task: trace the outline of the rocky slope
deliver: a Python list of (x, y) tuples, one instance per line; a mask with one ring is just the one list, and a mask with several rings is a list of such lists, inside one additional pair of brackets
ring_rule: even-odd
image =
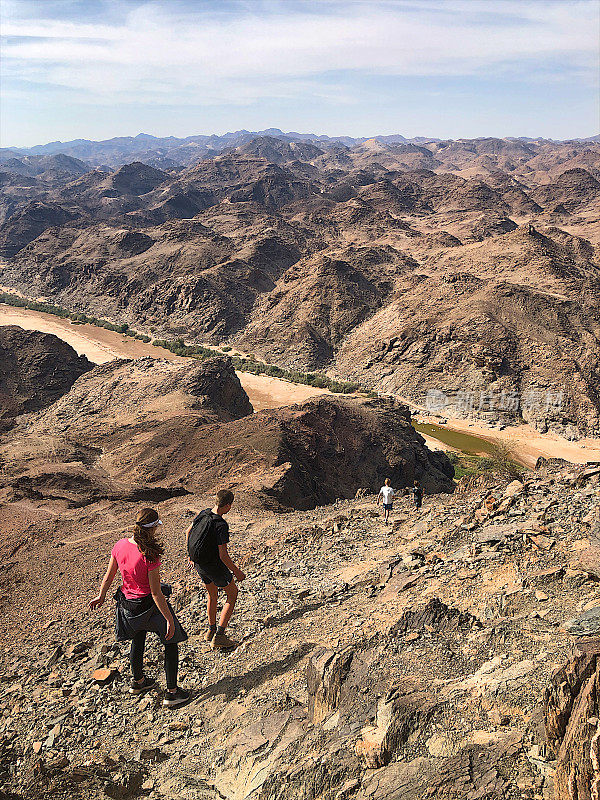
[(298, 406), (254, 413), (229, 359), (171, 362), (148, 359), (116, 361), (97, 367), (76, 382), (69, 392), (45, 411), (23, 420), (0, 446), (5, 472), (4, 499), (53, 499), (75, 508), (103, 499), (163, 500), (169, 497), (210, 492), (224, 484), (244, 492), (247, 503), (279, 509), (307, 508), (353, 496), (359, 487), (377, 482), (387, 475), (399, 485), (407, 485), (418, 477), (429, 491), (451, 490), (453, 470), (445, 455), (428, 451), (421, 436), (412, 428), (407, 407), (393, 402), (321, 398)]
[[(1, 247), (10, 260), (0, 267), (0, 281), (32, 296), (44, 296), (72, 309), (89, 312), (150, 332), (200, 341), (229, 342), (285, 367), (323, 371), (422, 404), (429, 389), (449, 394), (447, 413), (475, 414), (506, 423), (520, 419), (573, 436), (598, 430), (597, 299), (599, 291), (600, 144), (593, 142), (556, 142), (486, 139), (437, 142), (309, 140), (270, 134), (243, 138), (183, 169), (165, 171), (138, 161), (110, 170), (92, 170), (63, 186), (15, 185), (15, 173), (0, 191)], [(490, 407), (484, 396), (511, 397), (510, 408)], [(527, 399), (547, 391), (561, 403), (532, 403)], [(469, 393), (470, 409), (456, 394)]]
[[(537, 231), (524, 226), (484, 244), (452, 249), (429, 263), (428, 273), (405, 276), (394, 299), (346, 337), (335, 360), (338, 372), (360, 380), (366, 372), (375, 386), (389, 392), (398, 393), (423, 403), (429, 389), (441, 389), (446, 396), (438, 412), (462, 417), (472, 409), (488, 419), (510, 421), (521, 416), (542, 430), (550, 428), (574, 436), (579, 425), (593, 431), (599, 427), (596, 393), (598, 362), (595, 302), (591, 298), (597, 293), (599, 272), (588, 243), (556, 229)], [(368, 357), (368, 363), (356, 365), (356, 352)], [(581, 302), (573, 303), (573, 296), (580, 296)], [(511, 408), (509, 397), (517, 400)]]
[[(182, 647), (181, 680), (195, 691), (192, 703), (173, 713), (160, 707), (160, 693), (133, 700), (125, 691), (128, 674), (126, 647), (113, 643), (111, 605), (91, 616), (85, 609), (115, 539), (131, 516), (131, 504), (90, 505), (84, 518), (53, 517), (48, 504), (20, 508), (28, 538), (3, 559), (2, 576), (12, 595), (10, 640), (0, 654), (3, 681), (0, 699), (2, 742), (0, 785), (11, 800), (77, 798), (228, 799), (306, 798), (475, 800), (553, 800), (582, 799), (593, 775), (588, 745), (597, 725), (595, 655), (565, 668), (575, 635), (599, 633), (598, 614), (590, 624), (590, 606), (597, 610), (598, 467), (577, 472), (559, 461), (515, 481), (490, 477), (482, 483), (462, 483), (453, 495), (428, 496), (419, 514), (404, 500), (395, 509), (392, 527), (385, 527), (370, 497), (280, 517), (238, 511), (232, 519), (232, 551), (247, 572), (232, 630), (242, 644), (232, 655), (212, 653), (204, 642), (204, 594), (185, 567), (182, 532), (203, 498), (173, 498), (160, 505), (167, 551), (164, 573), (175, 587), (175, 603), (191, 639)], [(114, 680), (101, 687), (90, 676), (98, 664), (110, 667)], [(149, 670), (160, 673), (160, 655), (153, 642), (148, 650)], [(578, 747), (564, 749), (565, 728)], [(64, 569), (76, 552), (77, 569)], [(567, 778), (576, 773), (578, 794)], [(61, 569), (61, 582), (47, 580)], [(6, 527), (8, 508), (0, 509)]]
[(83, 356), (79, 356), (72, 347), (53, 335), (24, 330), (16, 326), (2, 326), (0, 332), (0, 430), (5, 430), (13, 424), (14, 417), (27, 412), (37, 411), (50, 405), (67, 392), (78, 378), (94, 366)]

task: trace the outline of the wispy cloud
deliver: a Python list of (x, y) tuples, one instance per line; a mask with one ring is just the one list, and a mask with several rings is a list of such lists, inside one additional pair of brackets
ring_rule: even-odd
[[(348, 102), (347, 80), (359, 75), (414, 76), (495, 76), (521, 80), (597, 80), (597, 0), (554, 1), (550, 0), (373, 0), (366, 2), (199, 2), (108, 2), (87, 4), (49, 0), (39, 3), (12, 1), (4, 3), (3, 34), (4, 81), (26, 91), (28, 83), (76, 93), (81, 102), (241, 104), (269, 97), (301, 97), (317, 93)], [(74, 7), (83, 12), (74, 16)]]

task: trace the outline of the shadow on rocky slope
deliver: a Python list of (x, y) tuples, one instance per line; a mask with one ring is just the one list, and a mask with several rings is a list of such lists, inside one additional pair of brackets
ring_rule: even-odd
[(70, 505), (83, 505), (105, 498), (156, 502), (188, 493), (204, 494), (224, 485), (243, 491), (249, 502), (279, 510), (301, 509), (353, 497), (359, 487), (379, 485), (387, 475), (396, 486), (405, 486), (419, 477), (428, 492), (451, 491), (453, 469), (445, 454), (428, 451), (421, 436), (411, 426), (408, 408), (395, 402), (325, 397), (296, 406), (254, 413), (228, 358), (193, 361), (170, 362), (151, 359), (112, 362), (95, 368), (77, 382), (71, 391), (44, 412), (23, 421), (13, 436), (4, 442), (1, 452), (7, 468), (7, 490), (12, 497), (62, 499)]
[(23, 413), (36, 411), (50, 405), (67, 392), (78, 378), (93, 367), (85, 356), (78, 356), (73, 348), (54, 335), (25, 330), (17, 326), (0, 326), (0, 431), (10, 426), (14, 417)]

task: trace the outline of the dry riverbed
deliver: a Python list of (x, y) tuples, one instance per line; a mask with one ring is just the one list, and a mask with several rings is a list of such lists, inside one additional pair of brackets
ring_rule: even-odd
[[(0, 304), (0, 325), (17, 325), (26, 329), (52, 333), (67, 342), (80, 354), (84, 354), (93, 362), (99, 364), (118, 358), (136, 359), (148, 356), (170, 360), (181, 360), (178, 356), (165, 349), (90, 324), (75, 324), (66, 319), (35, 311)], [(600, 439), (587, 439), (571, 442), (555, 434), (541, 434), (529, 425), (515, 426), (500, 432), (483, 425), (459, 419), (449, 419), (444, 429), (477, 437), (486, 442), (506, 444), (522, 464), (532, 467), (539, 456), (561, 458), (574, 463), (600, 460)], [(298, 384), (272, 377), (239, 372), (239, 378), (255, 410), (280, 407), (300, 402), (329, 391), (306, 385)], [(456, 450), (456, 448), (425, 433), (427, 444), (433, 449)]]
[(67, 319), (36, 311), (0, 304), (0, 325), (16, 325), (28, 330), (35, 330), (52, 334), (64, 340), (74, 348), (79, 355), (84, 355), (95, 364), (101, 364), (119, 358), (128, 358), (135, 359), (149, 356), (175, 360), (180, 358), (169, 351), (118, 333), (90, 324), (76, 324)]
[[(74, 324), (69, 320), (44, 313), (0, 304), (0, 325), (16, 325), (29, 330), (35, 330), (53, 334), (70, 344), (81, 355), (85, 355), (92, 363), (101, 364), (117, 358), (137, 359), (146, 357), (163, 358), (171, 361), (184, 359), (163, 348), (90, 324)], [(277, 408), (303, 401), (328, 392), (328, 390), (301, 384), (295, 384), (277, 378), (238, 371), (238, 376), (256, 411), (268, 408)], [(221, 352), (215, 349), (215, 356)]]

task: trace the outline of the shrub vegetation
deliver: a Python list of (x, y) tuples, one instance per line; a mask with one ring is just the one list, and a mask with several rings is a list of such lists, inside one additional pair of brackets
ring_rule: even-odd
[[(89, 324), (104, 328), (164, 348), (177, 355), (201, 359), (213, 357), (218, 354), (216, 350), (199, 345), (188, 345), (180, 338), (173, 340), (155, 339), (129, 328), (127, 323), (115, 324), (103, 319), (87, 315), (81, 312), (73, 312), (53, 304), (35, 301), (5, 292), (0, 292), (0, 303), (45, 313), (69, 320), (76, 324)], [(250, 372), (258, 375), (262, 374), (287, 380), (294, 383), (304, 384), (326, 389), (336, 393), (350, 394), (359, 390), (359, 384), (335, 380), (318, 373), (306, 373), (290, 370), (258, 361), (252, 354), (246, 357), (230, 356), (236, 370)], [(232, 347), (226, 346), (221, 349), (227, 353)]]
[(0, 292), (0, 303), (16, 307), (24, 308), (35, 311), (50, 314), (57, 317), (71, 320), (74, 324), (90, 324), (110, 330), (118, 333), (125, 334), (133, 338), (146, 342), (150, 342), (150, 337), (130, 329), (127, 323), (115, 324), (103, 319), (87, 315), (81, 312), (73, 312), (53, 304), (35, 301), (5, 292)]
[(458, 480), (463, 477), (473, 477), (484, 474), (494, 474), (515, 479), (522, 479), (524, 468), (514, 460), (509, 447), (503, 444), (495, 444), (490, 455), (480, 456), (463, 453), (450, 452), (446, 453), (455, 470), (455, 479)]
[[(252, 354), (245, 357), (234, 355), (230, 357), (236, 371), (248, 372), (258, 375), (265, 375), (287, 380), (293, 383), (309, 385), (330, 390), (335, 393), (349, 394), (358, 391), (360, 387), (355, 383), (339, 381), (319, 373), (306, 373), (288, 369), (258, 361)], [(164, 348), (180, 356), (202, 359), (213, 357), (218, 354), (216, 350), (199, 345), (186, 345), (181, 338), (174, 340), (154, 340), (153, 344)]]

